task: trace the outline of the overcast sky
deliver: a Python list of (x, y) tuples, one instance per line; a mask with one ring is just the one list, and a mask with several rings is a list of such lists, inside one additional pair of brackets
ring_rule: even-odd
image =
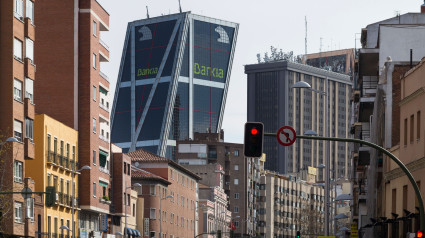
[[(307, 32), (308, 38), (307, 49), (308, 53), (320, 52), (320, 38), (322, 38), (322, 51), (351, 48), (355, 47), (355, 33), (360, 33), (361, 29), (372, 23), (393, 17), (398, 13), (419, 12), (423, 1), (413, 0), (357, 0), (353, 1), (339, 0), (325, 0), (321, 1), (303, 0), (294, 1), (282, 0), (216, 0), (212, 1), (198, 0), (181, 0), (182, 11), (191, 11), (192, 13), (239, 23), (239, 30), (224, 117), (223, 128), (225, 132), (225, 142), (243, 143), (243, 126), (246, 121), (246, 78), (243, 65), (257, 63), (256, 56), (259, 52), (263, 56), (273, 46), (284, 51), (294, 51), (294, 54), (304, 54), (305, 44), (305, 16), (307, 20)], [(110, 62), (102, 64), (102, 70), (109, 76), (111, 83), (111, 95), (114, 95), (115, 88), (126, 30), (128, 22), (146, 18), (146, 6), (148, 6), (150, 17), (154, 17), (178, 12), (178, 0), (98, 0), (110, 15), (110, 31), (101, 33), (102, 40), (110, 47)], [(357, 48), (360, 43), (357, 39)]]

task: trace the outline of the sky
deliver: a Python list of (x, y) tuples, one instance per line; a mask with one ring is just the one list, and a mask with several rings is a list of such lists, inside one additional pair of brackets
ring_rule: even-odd
[[(293, 51), (295, 55), (305, 54), (305, 37), (306, 33), (305, 20), (307, 18), (307, 53), (314, 53), (323, 51), (353, 48), (360, 45), (359, 40), (361, 29), (370, 24), (393, 17), (398, 13), (419, 12), (423, 1), (413, 0), (357, 0), (353, 1), (339, 0), (324, 0), (320, 1), (304, 0), (291, 1), (285, 0), (216, 0), (212, 1), (200, 0), (181, 0), (182, 11), (191, 11), (192, 13), (239, 23), (239, 30), (222, 128), (224, 132), (224, 138), (225, 142), (243, 143), (243, 129), (246, 121), (247, 99), (247, 86), (244, 65), (257, 63), (256, 54), (260, 53), (263, 57), (265, 52), (270, 52), (270, 45), (286, 52)], [(109, 32), (101, 32), (101, 39), (109, 46), (110, 54), (110, 61), (101, 65), (102, 71), (108, 75), (111, 83), (110, 90), (113, 98), (120, 64), (122, 51), (128, 22), (147, 18), (146, 6), (148, 6), (150, 18), (179, 12), (178, 0), (97, 0), (110, 15)]]

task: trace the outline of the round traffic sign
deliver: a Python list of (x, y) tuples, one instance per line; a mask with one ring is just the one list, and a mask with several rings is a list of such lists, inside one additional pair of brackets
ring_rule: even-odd
[(289, 146), (293, 144), (295, 142), (296, 138), (296, 133), (294, 129), (292, 127), (288, 126), (282, 126), (277, 132), (276, 136), (279, 143), (284, 146)]
[(21, 190), (21, 194), (25, 200), (26, 199), (32, 197), (32, 190), (30, 188), (26, 187)]

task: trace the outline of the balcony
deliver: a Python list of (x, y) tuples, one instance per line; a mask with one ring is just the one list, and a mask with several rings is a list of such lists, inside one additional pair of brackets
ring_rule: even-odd
[(104, 141), (108, 143), (109, 143), (109, 137), (105, 137), (104, 135), (99, 135), (99, 138)]
[(109, 47), (100, 37), (99, 41), (102, 46), (107, 50), (109, 51)]
[(109, 77), (104, 73), (100, 70), (99, 71), (100, 76), (104, 79), (109, 83)]
[(108, 107), (105, 105), (101, 103), (99, 103), (99, 107), (108, 112), (109, 114), (109, 107)]
[(99, 171), (104, 172), (102, 173), (110, 174), (109, 168), (108, 170), (106, 167), (99, 166)]

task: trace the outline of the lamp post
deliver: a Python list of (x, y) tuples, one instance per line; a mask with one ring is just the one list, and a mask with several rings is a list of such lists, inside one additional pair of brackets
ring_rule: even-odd
[[(329, 207), (330, 201), (329, 203), (330, 189), (329, 185), (330, 175), (330, 141), (327, 141), (326, 149), (325, 162), (325, 176), (325, 220), (324, 224), (325, 228), (325, 236), (329, 236)], [(329, 94), (325, 91), (316, 90), (311, 88), (311, 85), (306, 82), (302, 81), (298, 81), (298, 82), (292, 85), (292, 88), (305, 88), (310, 90), (314, 92), (325, 96), (325, 111), (324, 122), (326, 123), (325, 128), (326, 128), (325, 133), (325, 137), (330, 137), (329, 118), (328, 112), (329, 102)], [(325, 90), (327, 90), (329, 84), (328, 77), (326, 77), (325, 82)]]
[(18, 140), (14, 137), (8, 137), (5, 142), (1, 142), (0, 144), (0, 148), (1, 150), (2, 146), (8, 142), (19, 142), (19, 140)]
[(74, 180), (75, 174), (80, 172), (83, 170), (91, 170), (91, 167), (86, 165), (81, 168), (80, 169), (75, 171), (75, 161), (74, 164), (74, 168), (72, 168), (72, 196), (71, 200), (72, 216), (72, 225), (71, 223), (72, 230), (71, 228), (72, 234), (72, 238), (76, 237), (75, 236), (75, 228), (74, 221), (75, 203), (75, 189)]
[[(125, 223), (124, 232), (124, 236), (128, 234), (127, 229), (127, 206), (131, 204), (127, 204), (127, 198), (124, 197), (125, 205)], [(127, 189), (135, 187), (141, 187), (142, 185), (138, 183), (134, 183), (133, 185), (125, 188), (125, 193), (128, 194), (127, 191)]]
[(160, 235), (159, 233), (160, 237), (158, 238), (162, 238), (162, 222), (163, 216), (162, 212), (163, 214), (162, 207), (162, 200), (165, 200), (169, 198), (173, 198), (175, 196), (171, 195), (169, 195), (163, 198), (160, 198)]

